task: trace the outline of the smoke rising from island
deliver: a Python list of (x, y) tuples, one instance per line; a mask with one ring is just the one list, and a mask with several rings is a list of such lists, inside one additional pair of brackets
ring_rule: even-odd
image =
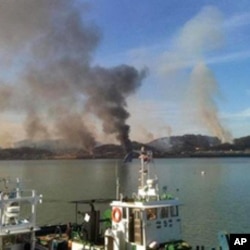
[(188, 81), (186, 82), (188, 91), (186, 91), (185, 106), (184, 110), (198, 126), (202, 125), (211, 135), (216, 136), (223, 142), (231, 142), (232, 138), (229, 131), (226, 130), (222, 124), (215, 99), (221, 97), (218, 95), (219, 87), (219, 82), (217, 82), (213, 73), (209, 67), (209, 61), (207, 55), (223, 47), (224, 42), (223, 23), (223, 17), (220, 11), (216, 7), (208, 6), (202, 9), (199, 13), (183, 25), (182, 29), (180, 29), (174, 40), (174, 44), (172, 50), (165, 53), (163, 63), (160, 69), (165, 76), (170, 76), (178, 82), (178, 77), (181, 72), (185, 72)]
[(104, 132), (115, 136), (128, 152), (131, 148), (129, 134), (130, 127), (126, 123), (129, 114), (126, 108), (126, 98), (137, 90), (141, 85), (146, 73), (145, 69), (140, 71), (130, 65), (120, 65), (110, 68), (92, 65), (92, 58), (101, 38), (101, 33), (99, 29), (85, 18), (90, 6), (75, 1), (61, 0), (47, 0), (37, 1), (23, 0), (8, 0), (0, 3), (0, 27), (1, 35), (0, 44), (1, 68), (9, 69), (10, 73), (2, 77), (0, 89), (0, 109), (4, 112), (14, 112), (18, 111), (25, 117), (23, 123), (28, 139), (44, 139), (57, 137), (80, 144), (84, 149), (91, 151), (96, 142), (94, 131), (94, 127), (90, 128), (86, 126), (88, 117), (85, 113), (90, 113), (94, 115), (101, 121)]
[(223, 142), (231, 142), (232, 140), (231, 134), (223, 127), (219, 119), (217, 107), (216, 103), (214, 99), (218, 94), (218, 85), (216, 80), (211, 70), (202, 62), (200, 62), (194, 67), (191, 73), (190, 86), (190, 92), (195, 98), (192, 99), (192, 105), (197, 109), (196, 113), (200, 123), (207, 127), (211, 134), (219, 138)]

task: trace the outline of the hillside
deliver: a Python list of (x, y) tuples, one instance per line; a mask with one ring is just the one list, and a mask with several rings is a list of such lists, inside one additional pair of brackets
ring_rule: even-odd
[[(152, 151), (155, 157), (210, 157), (233, 156), (250, 156), (250, 136), (235, 139), (232, 144), (228, 143), (222, 144), (218, 138), (200, 135), (192, 135), (175, 136), (160, 138), (145, 144), (138, 142), (132, 142), (133, 151), (139, 151), (142, 146), (143, 146)], [(46, 141), (36, 142), (24, 141), (16, 144), (15, 148), (5, 149), (0, 149), (0, 160), (23, 159), (82, 159), (86, 158), (90, 159), (97, 158), (112, 158), (123, 159), (126, 153), (120, 145), (111, 144), (97, 145), (90, 153), (80, 148), (74, 147), (72, 145), (68, 145), (64, 142), (62, 143), (58, 141)]]

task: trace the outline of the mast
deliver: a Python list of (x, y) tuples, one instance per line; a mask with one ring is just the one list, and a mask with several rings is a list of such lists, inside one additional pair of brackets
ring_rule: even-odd
[(139, 181), (138, 194), (138, 198), (141, 199), (147, 199), (147, 200), (151, 199), (155, 200), (159, 199), (158, 188), (158, 178), (156, 177), (154, 178), (150, 177), (149, 169), (149, 165), (151, 161), (152, 163), (152, 152), (150, 151), (145, 151), (144, 147), (141, 148), (141, 153), (139, 157), (141, 160), (140, 176)]
[(116, 179), (116, 199), (119, 200), (120, 194), (120, 184), (118, 170), (118, 165), (116, 161), (115, 171)]
[(145, 171), (146, 173), (145, 164), (145, 160), (147, 155), (146, 154), (144, 146), (143, 148), (142, 146), (140, 155), (139, 157), (141, 161), (141, 167), (139, 173), (140, 171), (140, 176), (139, 181), (140, 179), (140, 183), (139, 187), (142, 188), (144, 187), (146, 183), (145, 182)]

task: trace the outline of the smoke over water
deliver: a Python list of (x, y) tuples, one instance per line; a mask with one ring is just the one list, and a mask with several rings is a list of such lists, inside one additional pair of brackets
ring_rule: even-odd
[(21, 1), (9, 0), (0, 3), (0, 29), (1, 33), (0, 46), (0, 55), (2, 59), (0, 65), (4, 69), (9, 69), (9, 74), (1, 78), (0, 93), (1, 98), (0, 109), (5, 112), (18, 112), (25, 118), (23, 123), (28, 139), (44, 139), (57, 137), (77, 143), (90, 152), (96, 142), (94, 131), (95, 127), (89, 128), (86, 113), (90, 113), (99, 119), (105, 133), (113, 134), (126, 150), (130, 152), (131, 146), (129, 136), (129, 127), (126, 123), (129, 114), (126, 108), (126, 98), (139, 88), (145, 75), (145, 70), (139, 71), (133, 67), (124, 64), (113, 68), (106, 68), (90, 64), (93, 54), (100, 41), (100, 33), (97, 27), (86, 22), (85, 15), (89, 7), (76, 1), (61, 0), (57, 1), (45, 0), (41, 1), (19, 0)]

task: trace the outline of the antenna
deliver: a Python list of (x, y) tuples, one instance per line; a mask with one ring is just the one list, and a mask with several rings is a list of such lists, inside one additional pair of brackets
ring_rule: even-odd
[(120, 185), (118, 171), (118, 161), (116, 161), (115, 171), (116, 181), (116, 199), (119, 200), (120, 190)]
[(149, 169), (147, 168), (146, 170), (145, 165), (146, 163), (147, 165), (149, 158), (148, 152), (146, 152), (144, 147), (141, 147), (140, 155), (139, 157), (141, 161), (140, 178), (140, 186), (141, 188), (145, 186), (146, 182), (145, 184), (145, 175), (147, 172), (147, 177), (149, 177)]

